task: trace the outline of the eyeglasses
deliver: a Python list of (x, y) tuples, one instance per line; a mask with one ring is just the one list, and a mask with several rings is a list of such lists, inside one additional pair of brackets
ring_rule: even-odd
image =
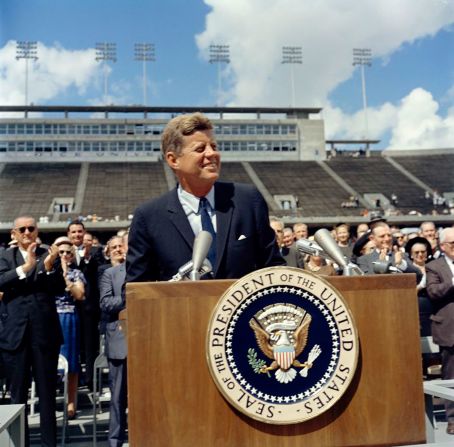
[(411, 252), (415, 255), (420, 254), (426, 254), (427, 252), (426, 250), (423, 250), (419, 251), (415, 251)]
[(25, 233), (26, 229), (27, 230), (31, 233), (35, 231), (36, 227), (34, 226), (24, 226), (16, 228), (15, 229), (15, 230), (20, 232), (21, 233)]
[(70, 255), (73, 253), (69, 250), (59, 250), (59, 254), (62, 255)]

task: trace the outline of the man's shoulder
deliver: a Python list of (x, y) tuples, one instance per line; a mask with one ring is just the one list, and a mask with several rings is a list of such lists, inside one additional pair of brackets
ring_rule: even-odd
[(219, 197), (230, 198), (234, 200), (244, 200), (242, 199), (250, 200), (261, 196), (257, 188), (253, 185), (244, 183), (230, 182), (216, 182), (215, 186), (216, 196)]
[(439, 258), (431, 261), (426, 264), (426, 268), (434, 270), (438, 270), (441, 267), (447, 266), (445, 257), (443, 256)]

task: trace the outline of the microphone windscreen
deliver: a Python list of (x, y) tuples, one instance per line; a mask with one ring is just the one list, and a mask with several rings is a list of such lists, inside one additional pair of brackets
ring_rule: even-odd
[(389, 272), (390, 266), (390, 262), (384, 261), (374, 261), (372, 262), (373, 266), (373, 272), (376, 274), (385, 274)]
[(344, 257), (339, 247), (328, 230), (324, 228), (317, 230), (314, 236), (315, 240), (322, 248), (333, 261), (343, 268), (347, 266), (347, 262)]
[(193, 266), (193, 270), (197, 271), (201, 268), (210, 248), (212, 242), (212, 238), (211, 234), (207, 231), (201, 230), (197, 235), (194, 240), (192, 260)]

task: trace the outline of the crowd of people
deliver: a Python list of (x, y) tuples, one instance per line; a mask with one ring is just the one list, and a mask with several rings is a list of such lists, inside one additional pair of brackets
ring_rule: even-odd
[[(105, 339), (105, 351), (109, 365), (109, 385), (111, 391), (109, 445), (119, 447), (125, 442), (127, 395), (127, 347), (119, 313), (126, 307), (124, 284), (128, 282), (167, 281), (191, 258), (195, 236), (202, 230), (210, 232), (213, 241), (208, 256), (212, 269), (205, 279), (237, 279), (260, 268), (284, 265), (305, 269), (319, 275), (337, 275), (341, 267), (316, 253), (306, 256), (298, 248), (297, 239), (313, 239), (307, 224), (300, 222), (288, 227), (279, 218), (269, 215), (266, 201), (253, 185), (219, 182), (220, 157), (210, 120), (200, 113), (177, 116), (169, 122), (162, 136), (163, 157), (178, 179), (178, 186), (171, 191), (138, 207), (134, 214), (129, 230), (120, 232), (109, 240), (104, 247), (94, 243), (94, 238), (80, 221), (69, 222), (66, 235), (59, 236), (48, 248), (38, 243), (38, 224), (32, 216), (20, 216), (15, 219), (11, 234), (13, 242), (9, 248), (0, 250), (0, 353), (2, 372), (7, 381), (12, 403), (26, 403), (32, 375), (36, 383), (40, 405), (42, 445), (56, 446), (56, 373), (58, 356), (63, 355), (69, 362), (68, 417), (77, 417), (77, 389), (81, 383), (93, 389), (94, 362), (100, 350), (100, 339)], [(385, 217), (371, 214), (368, 224), (358, 224), (354, 235), (349, 225), (342, 223), (332, 228), (332, 235), (345, 259), (358, 265), (366, 274), (416, 272), (415, 292), (418, 296), (421, 321), (421, 335), (432, 333), (442, 352), (443, 378), (454, 378), (454, 227), (437, 231), (433, 222), (424, 222), (416, 233), (407, 233), (387, 223)], [(454, 408), (447, 404), (448, 433), (454, 434)], [(81, 376), (81, 364), (86, 366)]]

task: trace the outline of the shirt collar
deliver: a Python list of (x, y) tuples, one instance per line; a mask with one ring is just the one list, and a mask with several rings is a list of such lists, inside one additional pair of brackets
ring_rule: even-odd
[[(200, 198), (186, 191), (178, 184), (178, 197), (181, 204), (189, 209), (196, 214), (199, 212), (199, 206)], [(206, 196), (205, 196), (209, 203), (211, 208), (215, 210), (214, 187), (212, 187)]]

